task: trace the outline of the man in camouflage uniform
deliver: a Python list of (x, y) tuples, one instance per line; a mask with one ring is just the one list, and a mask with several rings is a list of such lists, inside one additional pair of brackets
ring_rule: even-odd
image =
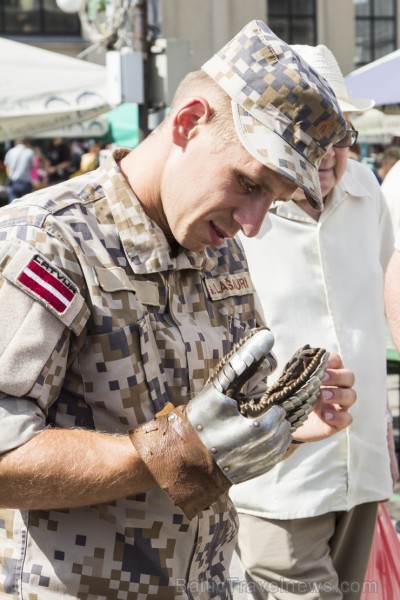
[[(316, 164), (327, 148), (344, 134), (344, 119), (330, 90), (298, 57), (261, 22), (252, 22), (198, 72), (184, 79), (166, 121), (134, 151), (117, 150), (98, 170), (26, 197), (0, 212), (0, 414), (2, 430), (0, 445), (0, 553), (0, 596), (15, 599), (144, 600), (230, 598), (227, 571), (236, 535), (236, 514), (225, 493), (231, 483), (211, 456), (216, 448), (206, 448), (190, 423), (184, 405), (194, 406), (217, 362), (251, 329), (261, 324), (255, 309), (253, 290), (242, 248), (233, 238), (238, 231), (255, 236), (273, 199), (288, 198), (299, 184), (315, 206), (321, 202)], [(328, 436), (352, 422), (347, 410), (355, 400), (351, 373), (342, 367), (339, 356), (331, 356), (328, 373), (334, 396), (327, 407), (320, 397), (317, 410), (295, 436), (298, 442)], [(263, 442), (252, 456), (269, 468), (284, 456), (291, 438), (282, 407), (272, 407), (269, 418), (269, 452)], [(231, 454), (244, 452), (233, 429), (225, 438), (232, 441)], [(263, 384), (274, 363), (271, 355), (258, 380)]]

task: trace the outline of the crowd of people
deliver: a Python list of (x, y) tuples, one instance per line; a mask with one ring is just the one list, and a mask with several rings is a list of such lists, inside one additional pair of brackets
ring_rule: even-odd
[(387, 398), (386, 375), (385, 269), (392, 265), (386, 292), (394, 341), (400, 346), (400, 240), (394, 236), (389, 210), (377, 176), (348, 153), (358, 139), (350, 117), (372, 105), (369, 99), (351, 99), (335, 57), (326, 46), (290, 46), (261, 21), (250, 21), (232, 40), (180, 83), (165, 121), (133, 150), (117, 148), (102, 162), (98, 143), (83, 148), (56, 138), (39, 157), (28, 139), (18, 140), (4, 158), (11, 202), (0, 211), (0, 486), (0, 595), (10, 597), (130, 600), (227, 600), (244, 597), (259, 600), (361, 600), (379, 504), (389, 498), (399, 475)]
[(10, 142), (4, 150), (0, 168), (2, 175), (0, 182), (3, 188), (6, 202), (10, 202), (31, 192), (76, 176), (97, 168), (100, 163), (100, 154), (105, 145), (104, 143), (96, 140), (68, 140), (61, 137), (56, 137), (41, 142), (27, 138), (23, 138)]

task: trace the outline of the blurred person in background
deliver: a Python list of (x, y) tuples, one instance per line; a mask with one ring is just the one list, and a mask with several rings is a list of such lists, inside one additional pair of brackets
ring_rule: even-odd
[(335, 56), (326, 46), (295, 46), (294, 49), (330, 84), (346, 117), (347, 129), (345, 137), (326, 152), (319, 166), (319, 175), (324, 204), (322, 213), (308, 206), (300, 190), (286, 203), (277, 201), (273, 204), (258, 235), (252, 239), (242, 237), (251, 276), (259, 296), (265, 317), (276, 337), (275, 352), (280, 363), (288, 360), (302, 338), (340, 353), (356, 375), (355, 385), (359, 400), (352, 410), (354, 420), (350, 427), (333, 438), (301, 446), (297, 452), (265, 475), (234, 487), (230, 492), (239, 513), (239, 541), (231, 575), (242, 579), (242, 569), (255, 599), (354, 600), (360, 598), (374, 531), (378, 502), (389, 498), (399, 474), (394, 449), (392, 424), (387, 419), (386, 333), (383, 300), (383, 284), (384, 272), (393, 248), (393, 238), (388, 210), (374, 174), (368, 167), (348, 158), (348, 151), (358, 137), (350, 122), (351, 113), (363, 111), (372, 106), (372, 99), (351, 99)]
[(48, 146), (45, 151), (45, 155), (47, 163), (47, 172), (48, 182), (50, 185), (61, 182), (68, 178), (71, 172), (72, 162), (71, 150), (69, 144), (61, 137), (55, 137)]
[(8, 203), (31, 192), (32, 188), (31, 171), (34, 165), (34, 152), (30, 140), (25, 137), (17, 141), (16, 145), (9, 149), (6, 154), (4, 162), (8, 179), (7, 193), (8, 195)]
[(101, 149), (101, 144), (95, 141), (90, 141), (86, 151), (84, 150), (80, 158), (79, 164), (79, 168), (70, 175), (70, 177), (75, 177), (93, 170), (99, 166), (99, 156)]
[(48, 185), (47, 176), (47, 161), (43, 152), (42, 148), (37, 144), (34, 148), (34, 156), (33, 167), (31, 171), (31, 175), (32, 185), (34, 190), (40, 189)]
[(400, 158), (400, 146), (389, 146), (384, 151), (380, 160), (379, 165), (374, 171), (379, 183), (382, 184), (386, 177), (389, 172), (392, 168), (397, 162)]

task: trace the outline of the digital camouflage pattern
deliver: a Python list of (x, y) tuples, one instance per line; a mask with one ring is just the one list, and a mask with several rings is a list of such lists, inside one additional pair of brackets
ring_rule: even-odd
[[(0, 415), (4, 435), (0, 442), (0, 453), (19, 446), (46, 426), (73, 427), (124, 433), (154, 416), (167, 400), (178, 406), (199, 392), (218, 361), (251, 328), (260, 324), (256, 317), (252, 287), (240, 245), (231, 239), (219, 248), (197, 253), (180, 250), (174, 256), (161, 230), (150, 221), (119, 170), (118, 162), (126, 151), (118, 151), (96, 171), (33, 194), (0, 210), (0, 329), (8, 334), (0, 342)], [(82, 600), (163, 600), (216, 598), (224, 600), (232, 597), (226, 582), (228, 565), (236, 536), (236, 513), (226, 495), (190, 523), (162, 490), (154, 489), (147, 493), (100, 505), (68, 510), (0, 510), (0, 597), (31, 600), (77, 599)]]

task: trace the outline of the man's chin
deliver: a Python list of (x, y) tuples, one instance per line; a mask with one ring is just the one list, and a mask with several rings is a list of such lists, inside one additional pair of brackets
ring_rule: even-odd
[(326, 198), (331, 191), (335, 185), (336, 181), (334, 176), (333, 176), (332, 172), (330, 172), (322, 173), (324, 172), (320, 173), (320, 184), (322, 196), (324, 198)]
[(211, 245), (212, 244), (198, 243), (194, 243), (194, 241), (184, 240), (180, 245), (186, 250), (190, 252), (199, 252), (204, 251), (207, 247)]

